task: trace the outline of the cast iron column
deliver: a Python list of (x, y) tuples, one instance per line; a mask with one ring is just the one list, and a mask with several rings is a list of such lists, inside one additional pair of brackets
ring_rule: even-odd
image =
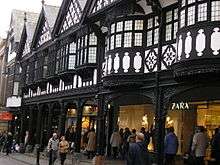
[(37, 105), (37, 109), (38, 113), (37, 118), (37, 123), (35, 124), (37, 124), (35, 140), (36, 140), (36, 145), (39, 145), (35, 147), (39, 147), (41, 143), (41, 127), (42, 123), (41, 125), (42, 119), (42, 110), (40, 105), (38, 103)]
[(81, 100), (78, 100), (77, 105), (77, 117), (76, 132), (76, 140), (75, 145), (76, 149), (75, 150), (76, 152), (80, 152), (81, 144), (81, 138), (82, 126), (82, 122), (83, 108), (83, 104)]
[(60, 111), (59, 122), (58, 131), (60, 136), (66, 135), (65, 134), (65, 124), (66, 114), (65, 107), (63, 102), (60, 102)]
[(24, 140), (25, 128), (25, 119), (26, 121), (25, 114), (25, 108), (23, 105), (22, 107), (20, 119), (21, 121), (20, 128), (20, 132), (19, 143), (24, 144)]
[(156, 105), (156, 118), (155, 116), (156, 122), (157, 141), (156, 145), (157, 159), (157, 163), (158, 165), (162, 165), (163, 164), (164, 156), (164, 131), (165, 127), (164, 118), (163, 111), (164, 113), (163, 104), (163, 90), (161, 86), (160, 85), (160, 74), (161, 70), (162, 54), (162, 44), (164, 40), (164, 28), (165, 30), (164, 24), (165, 26), (164, 19), (164, 15), (161, 7), (157, 5), (156, 4), (157, 8), (155, 11), (158, 15), (159, 17), (158, 21), (159, 23), (159, 34), (158, 47), (157, 66), (157, 71), (155, 75), (156, 85), (155, 89)]
[(98, 95), (96, 99), (97, 99), (98, 105), (98, 109), (97, 126), (97, 155), (100, 156), (104, 156), (105, 152), (105, 139), (106, 141), (105, 134), (105, 108), (107, 108), (104, 103), (104, 99), (102, 95)]
[(53, 110), (53, 104), (51, 103), (50, 102), (48, 106), (49, 108), (48, 116), (47, 131), (47, 139), (50, 139), (51, 138), (52, 130), (52, 124)]

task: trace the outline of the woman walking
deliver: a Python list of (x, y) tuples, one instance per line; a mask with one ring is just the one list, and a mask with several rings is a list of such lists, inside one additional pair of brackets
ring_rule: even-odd
[(64, 165), (65, 159), (66, 161), (66, 156), (69, 148), (69, 144), (68, 141), (65, 140), (65, 136), (62, 136), (61, 138), (61, 142), (59, 144), (59, 151), (60, 155), (61, 165)]

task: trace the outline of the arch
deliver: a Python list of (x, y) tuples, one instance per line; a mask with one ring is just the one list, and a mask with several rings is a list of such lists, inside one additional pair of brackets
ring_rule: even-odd
[(205, 101), (211, 100), (215, 100), (220, 99), (220, 94), (219, 96), (220, 90), (220, 85), (216, 84), (217, 85), (212, 85), (208, 84), (206, 85), (199, 85), (189, 86), (177, 88), (176, 92), (174, 92), (171, 96), (169, 100), (169, 102), (176, 101), (202, 101), (207, 100)]

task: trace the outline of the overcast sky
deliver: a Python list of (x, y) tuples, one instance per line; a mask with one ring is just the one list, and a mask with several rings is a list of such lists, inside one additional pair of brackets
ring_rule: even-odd
[[(4, 0), (4, 1), (2, 0), (0, 7), (0, 37), (5, 38), (6, 36), (6, 32), (8, 29), (10, 22), (11, 13), (12, 9), (26, 10), (27, 11), (40, 12), (41, 8), (41, 0)], [(46, 5), (47, 4), (54, 5), (61, 5), (62, 0), (45, 0)]]

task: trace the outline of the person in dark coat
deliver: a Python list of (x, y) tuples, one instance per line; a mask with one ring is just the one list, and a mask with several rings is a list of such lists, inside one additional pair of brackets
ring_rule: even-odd
[(6, 155), (10, 155), (8, 154), (11, 153), (11, 149), (13, 142), (13, 137), (11, 132), (8, 132), (7, 136), (6, 145)]
[(212, 150), (213, 154), (212, 152), (212, 156), (215, 160), (217, 165), (218, 164), (219, 165), (220, 163), (220, 131), (218, 128), (218, 131), (214, 136), (212, 140)]
[(144, 134), (145, 140), (144, 140), (147, 146), (149, 145), (150, 141), (150, 133), (148, 131), (147, 132), (143, 126), (140, 131), (140, 132)]
[(165, 161), (165, 165), (174, 165), (175, 163), (175, 157), (178, 150), (178, 139), (174, 132), (174, 128), (173, 127), (169, 127), (167, 131), (168, 131), (167, 135), (165, 137), (164, 141), (164, 145)]
[(146, 145), (146, 143), (144, 141), (145, 137), (144, 139), (144, 134), (142, 133), (137, 133), (136, 138), (136, 143), (131, 143), (129, 147), (128, 155), (127, 160), (127, 165), (149, 165), (149, 158), (148, 151)]

